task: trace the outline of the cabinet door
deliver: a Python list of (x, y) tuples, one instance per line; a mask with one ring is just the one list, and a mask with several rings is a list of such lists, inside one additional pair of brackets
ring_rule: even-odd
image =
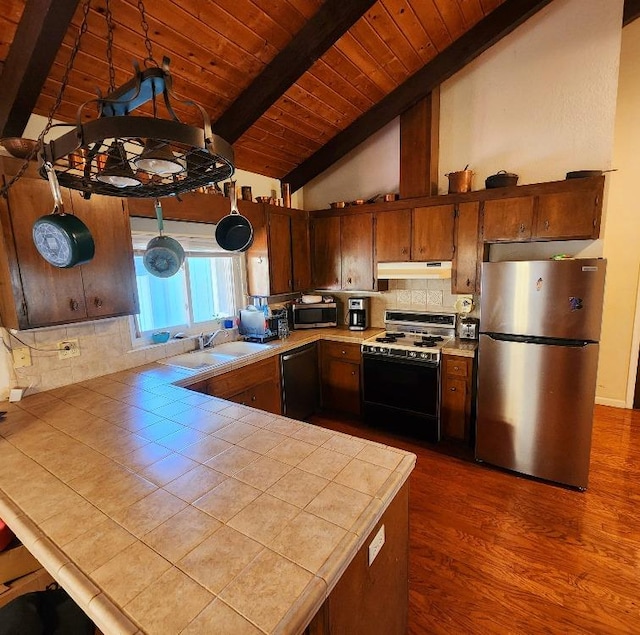
[(75, 190), (72, 194), (73, 211), (89, 227), (95, 242), (95, 256), (88, 264), (82, 265), (81, 270), (88, 318), (94, 318), (121, 315), (129, 315), (139, 312), (129, 217), (122, 200), (118, 198), (93, 195), (90, 200), (86, 200)]
[[(17, 261), (10, 264), (16, 274), (15, 281), (19, 280), (20, 288), (13, 289), (17, 302), (18, 328), (30, 328), (70, 322), (86, 319), (87, 313), (84, 296), (81, 267), (59, 268), (48, 263), (35, 248), (32, 237), (33, 224), (40, 217), (50, 212), (53, 208), (53, 198), (47, 181), (22, 177), (8, 192), (8, 202), (9, 216), (6, 220), (11, 229)], [(72, 208), (68, 191), (62, 191), (64, 207), (70, 212)], [(92, 233), (95, 229), (90, 225)]]
[(280, 388), (279, 381), (273, 379), (261, 383), (253, 387), (249, 390), (249, 401), (246, 405), (275, 414), (281, 414), (281, 409)]
[(428, 261), (451, 260), (453, 256), (453, 249), (455, 210), (453, 205), (440, 205), (413, 209), (413, 231), (411, 259), (417, 261)]
[(342, 285), (342, 289), (347, 290), (373, 290), (374, 286), (373, 265), (373, 215), (369, 213), (344, 216), (341, 219)]
[(324, 408), (356, 415), (360, 415), (360, 365), (355, 363), (329, 357), (323, 360), (322, 367), (322, 402)]
[(449, 377), (445, 377), (442, 384), (441, 407), (441, 417), (442, 433), (444, 437), (459, 440), (465, 440), (466, 422), (466, 413), (465, 409), (467, 398), (467, 384), (464, 379)]
[(290, 216), (269, 211), (269, 258), (270, 290), (272, 295), (291, 292), (293, 288), (293, 280), (292, 269)]
[(377, 212), (375, 218), (375, 240), (376, 262), (394, 262), (410, 260), (411, 232), (411, 210), (395, 210), (386, 212)]
[(309, 225), (307, 219), (295, 216), (291, 216), (291, 230), (293, 278), (293, 291), (304, 291), (308, 290), (312, 287), (311, 270), (310, 244), (309, 237)]
[(483, 215), (483, 240), (487, 242), (510, 241), (526, 241), (531, 239), (534, 211), (534, 196), (502, 199), (498, 200), (488, 200), (484, 202)]
[(540, 195), (538, 201), (538, 209), (535, 236), (539, 239), (578, 239), (597, 238), (599, 230), (598, 224), (600, 199), (600, 194), (590, 189), (584, 190)]
[(455, 227), (455, 252), (452, 267), (452, 293), (477, 293), (479, 289), (479, 278), (478, 274), (481, 244), (479, 236), (479, 201), (459, 204)]
[(340, 232), (340, 216), (316, 218), (313, 223), (313, 237), (312, 254), (314, 287), (320, 289), (340, 289), (342, 277), (341, 273)]

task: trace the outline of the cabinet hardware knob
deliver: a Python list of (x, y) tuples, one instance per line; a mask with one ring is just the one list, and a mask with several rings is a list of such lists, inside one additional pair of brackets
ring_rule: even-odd
[(356, 373), (356, 371), (352, 371), (351, 374), (353, 377)]
[(352, 283), (352, 279), (350, 276), (347, 280), (348, 284), (351, 284)]
[(550, 226), (550, 224), (549, 220), (545, 220), (544, 225), (545, 230), (548, 230)]
[(456, 388), (455, 387), (451, 387), (449, 390), (452, 392), (455, 392), (456, 390)]
[(77, 311), (79, 308), (79, 304), (77, 300), (73, 299), (71, 299), (70, 302), (70, 307), (71, 311)]
[(525, 227), (524, 223), (521, 223), (519, 227), (519, 229), (520, 233), (524, 233), (525, 229)]
[(419, 252), (422, 253), (424, 252), (424, 247), (422, 246), (419, 247)]
[(293, 288), (292, 281), (290, 278), (288, 281), (288, 285), (289, 289), (292, 289)]
[(342, 350), (341, 352), (344, 356), (346, 354), (346, 350)]
[(103, 302), (101, 298), (97, 297), (94, 300), (94, 304), (97, 308), (101, 308), (103, 306)]
[(467, 278), (466, 282), (466, 286), (469, 287), (471, 285), (471, 281), (470, 278)]
[(454, 370), (457, 371), (459, 370), (459, 367), (458, 366), (454, 366)]
[(256, 401), (256, 397), (254, 394), (251, 398), (251, 401), (254, 402)]
[(401, 252), (402, 254), (406, 254), (407, 253), (407, 249), (406, 247), (402, 247)]

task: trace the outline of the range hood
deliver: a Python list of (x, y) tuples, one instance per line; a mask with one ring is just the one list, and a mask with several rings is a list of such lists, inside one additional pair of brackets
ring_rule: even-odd
[(432, 262), (396, 262), (378, 263), (377, 268), (377, 279), (450, 279), (452, 265), (451, 261), (434, 261)]

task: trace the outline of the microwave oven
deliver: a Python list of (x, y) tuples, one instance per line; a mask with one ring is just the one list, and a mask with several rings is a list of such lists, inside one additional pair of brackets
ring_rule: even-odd
[(293, 328), (298, 329), (328, 327), (334, 327), (338, 325), (338, 306), (336, 302), (328, 303), (315, 303), (311, 304), (299, 303), (294, 303), (292, 307), (293, 323)]

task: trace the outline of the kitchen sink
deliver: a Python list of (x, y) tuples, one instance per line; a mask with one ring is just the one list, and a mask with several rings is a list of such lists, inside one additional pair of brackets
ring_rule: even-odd
[(211, 349), (201, 350), (183, 354), (160, 360), (163, 364), (190, 369), (202, 369), (216, 366), (233, 360), (238, 358), (257, 353), (270, 348), (268, 345), (263, 344), (239, 341), (235, 341), (218, 345)]
[(260, 352), (271, 348), (270, 345), (257, 343), (241, 341), (235, 341), (231, 342), (223, 343), (214, 347), (213, 353), (227, 355), (234, 357), (239, 357)]

